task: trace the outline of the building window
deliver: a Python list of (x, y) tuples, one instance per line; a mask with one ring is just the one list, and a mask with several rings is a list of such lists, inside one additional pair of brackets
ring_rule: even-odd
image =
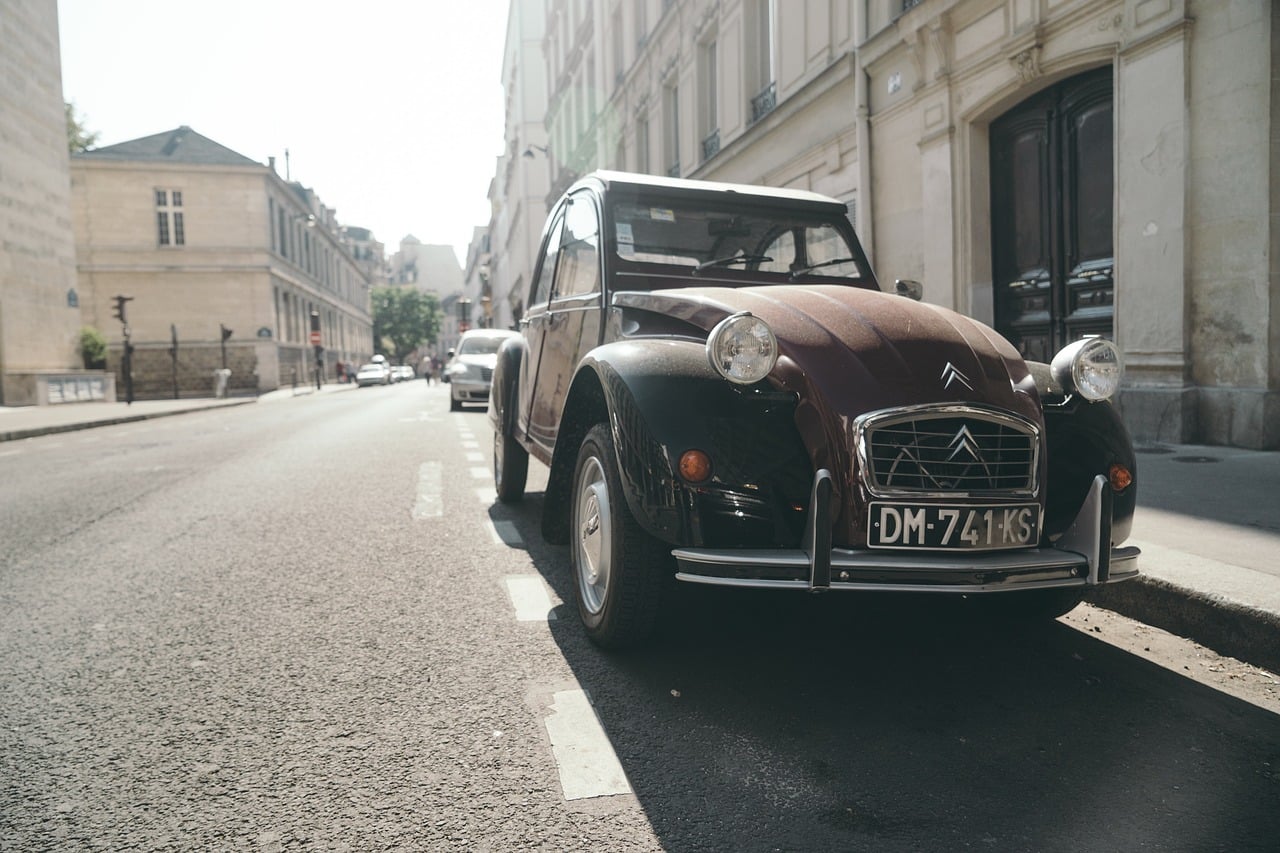
[(719, 151), (718, 112), (717, 92), (718, 88), (717, 71), (717, 44), (714, 39), (699, 45), (699, 95), (701, 120), (702, 152), (703, 160), (708, 160)]
[(624, 59), (624, 40), (622, 6), (615, 7), (611, 16), (613, 67), (615, 85), (620, 84), (623, 80), (625, 68)]
[(635, 13), (636, 37), (637, 48), (643, 48), (647, 41), (648, 37), (648, 29), (646, 9), (647, 4), (647, 0), (640, 0), (634, 5)]
[(178, 190), (155, 189), (158, 244), (164, 246), (185, 244), (185, 236), (182, 207), (182, 192)]
[(674, 84), (664, 87), (664, 159), (667, 175), (673, 177), (680, 176), (680, 169), (679, 86)]
[(750, 98), (750, 116), (753, 123), (771, 112), (776, 105), (775, 70), (774, 66), (775, 46), (774, 22), (776, 13), (776, 0), (753, 0), (747, 22), (747, 51), (748, 61), (746, 71), (748, 78), (747, 92)]
[(636, 130), (636, 152), (635, 165), (637, 173), (646, 174), (650, 172), (649, 148), (650, 144), (649, 133), (649, 122), (647, 116), (637, 117)]

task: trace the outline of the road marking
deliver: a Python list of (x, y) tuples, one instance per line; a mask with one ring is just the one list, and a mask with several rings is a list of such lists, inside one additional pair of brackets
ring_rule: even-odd
[(554, 606), (547, 592), (541, 577), (534, 575), (518, 575), (505, 578), (508, 595), (516, 612), (517, 622), (544, 622), (558, 618), (553, 611)]
[(416, 519), (441, 517), (443, 513), (442, 490), (442, 474), (440, 462), (427, 462), (420, 465), (416, 500), (412, 512), (412, 517)]
[(485, 480), (490, 479), (491, 474), (488, 468), (483, 466), (479, 466), (470, 468), (471, 476), (475, 479), (481, 479)]
[(554, 692), (550, 713), (545, 720), (565, 799), (572, 800), (631, 793), (629, 783), (598, 718), (585, 693), (580, 690)]
[(524, 542), (513, 522), (505, 520), (489, 521), (490, 533), (495, 544), (503, 544), (514, 547), (522, 547)]
[(492, 487), (476, 488), (476, 493), (482, 503), (486, 505), (491, 505), (496, 497), (496, 493)]
[(467, 462), (474, 463), (481, 463), (485, 462), (485, 456), (479, 452), (467, 452), (465, 455)]
[(462, 445), (465, 450), (475, 450), (479, 448), (478, 442), (472, 440), (462, 441)]

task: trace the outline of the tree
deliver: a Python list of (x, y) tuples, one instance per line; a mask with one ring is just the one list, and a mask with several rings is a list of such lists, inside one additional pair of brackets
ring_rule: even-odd
[(85, 326), (80, 330), (78, 344), (78, 348), (81, 355), (83, 364), (86, 369), (102, 369), (106, 367), (107, 351), (107, 341), (95, 327)]
[(73, 103), (69, 102), (64, 102), (67, 130), (67, 135), (69, 150), (73, 153), (85, 151), (93, 147), (97, 142), (100, 136), (99, 132), (87, 130)]
[(433, 345), (437, 342), (442, 316), (438, 299), (434, 293), (425, 293), (413, 288), (381, 287), (373, 289), (371, 296), (373, 319), (373, 332), (375, 347), (390, 352), (395, 362), (402, 363), (411, 352), (425, 343)]

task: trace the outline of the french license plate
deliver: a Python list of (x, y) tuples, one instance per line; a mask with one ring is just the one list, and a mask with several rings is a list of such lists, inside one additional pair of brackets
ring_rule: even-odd
[(868, 548), (950, 549), (957, 550), (976, 549), (989, 550), (994, 549), (1028, 547), (1038, 542), (1039, 505), (1034, 504), (948, 505), (872, 502), (869, 509)]

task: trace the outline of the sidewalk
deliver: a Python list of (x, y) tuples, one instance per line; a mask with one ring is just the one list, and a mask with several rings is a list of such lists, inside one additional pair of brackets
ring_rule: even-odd
[[(71, 403), (46, 406), (0, 407), (0, 442), (138, 421), (216, 408), (236, 406), (285, 399), (317, 393), (313, 386), (301, 386), (297, 389), (285, 388), (254, 397), (202, 398), (186, 398), (175, 400), (154, 400), (107, 403), (103, 402)], [(329, 383), (322, 386), (321, 394), (356, 389), (354, 384)]]
[[(1089, 601), (1274, 672), (1280, 672), (1280, 453), (1217, 447), (1183, 445), (1138, 448), (1139, 505), (1130, 541), (1142, 548), (1139, 579), (1098, 590)], [(311, 386), (274, 391), (255, 398), (243, 398), (68, 404), (40, 407), (0, 408), (0, 442), (229, 406), (281, 401), (318, 392)], [(321, 387), (320, 394), (355, 389), (356, 385), (330, 383)]]

